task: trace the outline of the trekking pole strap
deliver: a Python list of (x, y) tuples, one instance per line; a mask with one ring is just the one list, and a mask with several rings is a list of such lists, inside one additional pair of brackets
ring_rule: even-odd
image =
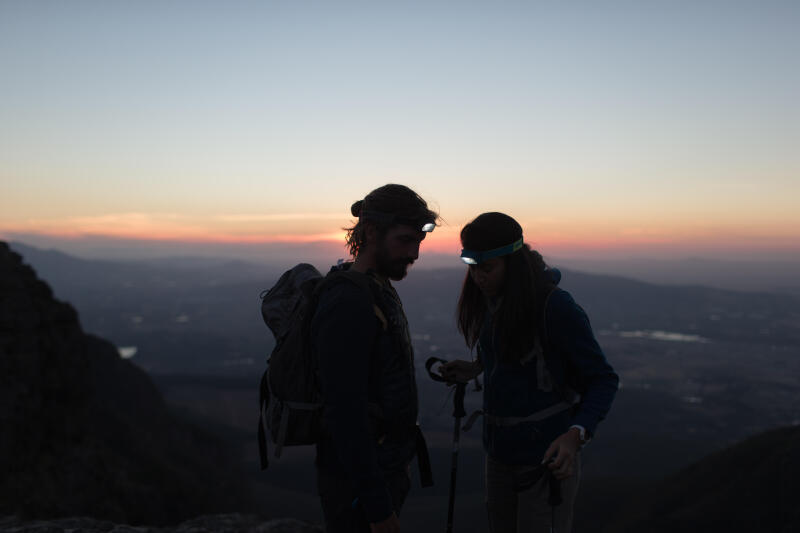
[[(456, 418), (461, 418), (466, 416), (464, 405), (464, 399), (467, 383), (455, 382), (456, 390), (454, 400), (454, 407), (453, 416)], [(443, 359), (435, 357), (431, 357), (426, 360), (425, 367), (431, 379), (438, 382), (443, 382), (450, 383), (441, 376), (433, 371), (433, 366), (437, 364), (443, 364), (448, 362)]]
[(462, 428), (465, 431), (469, 431), (472, 427), (479, 417), (484, 415), (484, 410), (479, 409), (472, 412), (466, 422)]
[(274, 454), (276, 457), (280, 457), (284, 443), (285, 443), (288, 428), (289, 414), (289, 405), (284, 404), (281, 411), (279, 428), (277, 440)]
[(269, 464), (268, 457), (268, 451), (265, 426), (265, 419), (266, 411), (269, 405), (269, 395), (264, 393), (267, 389), (267, 373), (265, 372), (262, 376), (259, 388), (259, 404), (260, 408), (258, 428), (258, 436), (260, 464), (261, 470), (267, 469)]
[(259, 454), (261, 471), (267, 469), (269, 464), (268, 457), (268, 449), (265, 431), (264, 414), (263, 404), (262, 407), (259, 418), (258, 431)]
[(443, 364), (447, 362), (446, 360), (439, 358), (435, 357), (431, 357), (426, 360), (425, 367), (428, 373), (430, 378), (438, 382), (447, 382), (441, 375), (434, 373), (432, 369), (434, 365), (438, 363)]
[(554, 476), (552, 472), (548, 471), (548, 482), (549, 486), (548, 503), (553, 509), (563, 503), (563, 499), (561, 489), (561, 482)]

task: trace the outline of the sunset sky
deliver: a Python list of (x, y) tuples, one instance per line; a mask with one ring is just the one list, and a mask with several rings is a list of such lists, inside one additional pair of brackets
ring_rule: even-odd
[(218, 243), (340, 243), (351, 203), (385, 182), (407, 183), (440, 210), (446, 222), (424, 245), (430, 250), (455, 254), (459, 227), (482, 211), (507, 211), (524, 225), (527, 241), (552, 253), (576, 256), (753, 256), (800, 257), (800, 2), (306, 2), (42, 2), (2, 0), (0, 8), (0, 239), (79, 241), (89, 239)]

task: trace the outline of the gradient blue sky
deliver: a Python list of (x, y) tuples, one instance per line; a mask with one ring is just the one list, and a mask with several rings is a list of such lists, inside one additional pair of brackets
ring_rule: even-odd
[(481, 211), (503, 210), (519, 219), (536, 241), (570, 255), (623, 251), (633, 254), (736, 254), (748, 250), (798, 256), (800, 172), (800, 3), (794, 2), (101, 2), (20, 2), (0, 1), (0, 235), (30, 234), (148, 239), (243, 241), (338, 239), (351, 203), (376, 186), (392, 181), (408, 184), (436, 203), (449, 223), (430, 245), (450, 250), (460, 226)]

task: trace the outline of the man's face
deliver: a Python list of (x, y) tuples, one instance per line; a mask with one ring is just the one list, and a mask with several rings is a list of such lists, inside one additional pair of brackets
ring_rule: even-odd
[(426, 238), (426, 233), (409, 226), (401, 225), (395, 225), (388, 230), (382, 241), (378, 243), (375, 254), (376, 262), (376, 269), (378, 273), (396, 281), (402, 280), (406, 276), (408, 267), (418, 258), (420, 243)]

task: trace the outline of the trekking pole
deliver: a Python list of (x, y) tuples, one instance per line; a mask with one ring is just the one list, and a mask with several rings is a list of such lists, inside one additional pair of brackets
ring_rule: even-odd
[[(455, 494), (457, 475), (461, 420), (466, 414), (464, 407), (464, 399), (467, 383), (457, 382), (454, 400), (454, 405), (453, 416), (455, 420), (454, 425), (453, 447), (452, 454), (447, 523), (446, 529), (446, 533), (453, 533), (453, 527)], [(427, 360), (425, 365), (430, 377), (435, 381), (442, 382), (447, 382), (441, 375), (436, 374), (432, 371), (432, 367), (438, 363), (442, 364), (447, 362), (444, 360), (436, 357), (432, 357)]]

